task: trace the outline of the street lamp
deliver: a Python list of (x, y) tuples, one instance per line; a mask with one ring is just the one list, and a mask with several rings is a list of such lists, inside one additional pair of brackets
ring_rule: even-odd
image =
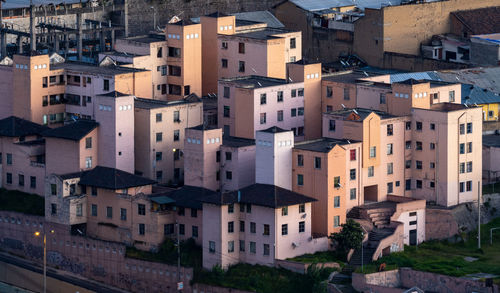
[[(43, 233), (43, 292), (46, 293), (46, 233), (44, 232), (42, 233), (38, 231), (37, 231), (33, 234), (37, 237), (41, 236)], [(49, 232), (52, 234), (56, 232), (53, 229), (52, 228)]]

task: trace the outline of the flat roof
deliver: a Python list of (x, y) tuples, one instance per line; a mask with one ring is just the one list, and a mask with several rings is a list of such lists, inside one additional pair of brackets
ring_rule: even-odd
[(145, 72), (149, 70), (144, 69), (139, 69), (127, 67), (117, 66), (111, 65), (113, 66), (101, 66), (90, 64), (90, 63), (66, 61), (65, 63), (50, 64), (50, 70), (62, 69), (80, 72), (89, 73), (100, 75), (115, 75), (132, 73), (137, 72)]
[(240, 87), (249, 88), (269, 87), (274, 86), (282, 85), (288, 82), (284, 79), (272, 78), (263, 76), (252, 75), (248, 76), (222, 79), (220, 80), (224, 82), (229, 82), (235, 84)]
[(359, 143), (359, 141), (353, 140), (343, 139), (321, 138), (321, 139), (299, 142), (294, 145), (294, 149), (306, 150), (308, 151), (328, 153), (333, 149), (335, 145), (345, 145), (355, 143)]
[(126, 40), (133, 41), (141, 43), (145, 43), (149, 44), (150, 43), (161, 42), (166, 41), (165, 37), (164, 35), (154, 34), (149, 34), (151, 35), (146, 35), (136, 36), (124, 38), (122, 39)]
[[(376, 110), (361, 108), (357, 108), (351, 109), (345, 108), (347, 109), (337, 110), (328, 112), (326, 113), (345, 117), (344, 118), (344, 120), (357, 121), (362, 121), (369, 115), (373, 112), (374, 113), (378, 115), (383, 119), (399, 117), (390, 114), (386, 112)], [(353, 118), (357, 118), (358, 119), (353, 119)]]
[[(467, 109), (470, 108), (477, 108), (472, 106), (470, 106), (468, 107), (462, 104), (450, 103), (438, 103), (430, 106), (430, 110), (444, 112), (449, 112)], [(422, 109), (425, 110), (427, 109)]]
[(297, 31), (280, 28), (275, 28), (265, 27), (267, 28), (262, 28), (245, 31), (240, 32), (230, 36), (244, 37), (246, 38), (259, 39), (263, 40), (281, 38), (280, 36), (275, 35), (295, 32)]
[(230, 136), (223, 136), (223, 146), (238, 148), (239, 147), (243, 147), (248, 146), (255, 145), (255, 139), (250, 139), (238, 137)]
[(186, 104), (202, 102), (195, 94), (192, 94), (181, 100), (175, 101), (166, 101), (150, 99), (136, 97), (134, 101), (134, 105), (136, 108), (147, 109), (152, 109), (168, 107), (181, 105)]
[(322, 76), (322, 80), (326, 80), (335, 82), (346, 83), (356, 83), (359, 79), (364, 78), (371, 76), (377, 76), (375, 75), (371, 75), (367, 73), (354, 71), (343, 71), (345, 72), (341, 72), (325, 75)]

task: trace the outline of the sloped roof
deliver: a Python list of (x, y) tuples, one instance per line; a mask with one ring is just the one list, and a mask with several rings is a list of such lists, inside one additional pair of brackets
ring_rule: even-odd
[(483, 34), (500, 33), (500, 5), (495, 7), (489, 7), (470, 10), (457, 11), (450, 13), (465, 26), (474, 34)]
[(260, 130), (260, 132), (275, 133), (287, 132), (291, 130), (286, 130), (276, 126), (274, 126), (269, 128), (268, 128), (264, 130)]
[(184, 207), (196, 209), (202, 209), (202, 199), (213, 196), (217, 194), (216, 192), (205, 188), (193, 186), (186, 185), (172, 192), (168, 192), (162, 195), (167, 196), (175, 201), (175, 205), (180, 207)]
[(75, 122), (61, 127), (48, 130), (43, 133), (43, 136), (50, 137), (79, 141), (93, 130), (99, 126), (97, 122), (90, 120), (79, 120)]
[(496, 134), (492, 134), (490, 135), (483, 135), (482, 140), (483, 140), (483, 144), (484, 146), (500, 148), (500, 135)]
[(85, 185), (114, 190), (147, 185), (154, 184), (155, 181), (142, 177), (123, 171), (118, 169), (100, 166), (98, 166), (93, 169), (89, 171), (83, 172), (80, 180), (80, 184)]
[(245, 12), (235, 13), (234, 16), (235, 16), (237, 20), (244, 20), (258, 22), (267, 23), (268, 28), (269, 27), (278, 28), (283, 28), (285, 27), (271, 12), (267, 11), (253, 11), (249, 12)]
[(50, 128), (21, 118), (11, 116), (0, 120), (0, 136), (12, 137), (16, 137), (32, 135), (39, 135)]
[(306, 150), (308, 151), (328, 153), (333, 149), (335, 145), (343, 145), (360, 142), (359, 141), (353, 140), (343, 139), (321, 138), (322, 139), (311, 140), (307, 141), (299, 142), (294, 145), (294, 149)]
[(355, 6), (363, 10), (366, 8), (372, 8), (376, 9), (380, 8), (384, 6), (395, 6), (401, 4), (401, 0), (339, 0), (289, 0), (294, 4), (299, 7), (307, 11), (317, 11), (321, 10), (334, 8), (338, 7)]
[(310, 202), (317, 201), (316, 199), (273, 185), (265, 184), (254, 184), (240, 190), (221, 194), (215, 193), (211, 196), (207, 196), (201, 199), (202, 202), (220, 205), (231, 204), (240, 202), (243, 203), (261, 206), (273, 208), (277, 208), (294, 205)]
[(461, 84), (462, 94), (462, 98), (461, 100), (462, 104), (481, 104), (500, 103), (500, 95), (496, 93), (490, 91), (486, 89), (481, 88), (477, 86), (466, 84)]

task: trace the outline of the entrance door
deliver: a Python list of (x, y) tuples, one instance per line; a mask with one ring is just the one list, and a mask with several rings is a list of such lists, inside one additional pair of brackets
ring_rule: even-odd
[(412, 245), (416, 245), (417, 243), (417, 231), (415, 228), (414, 230), (410, 230), (409, 233), (409, 244)]

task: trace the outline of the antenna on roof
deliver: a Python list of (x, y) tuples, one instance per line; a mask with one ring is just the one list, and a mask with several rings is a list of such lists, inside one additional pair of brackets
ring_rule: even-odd
[(468, 107), (467, 103), (464, 103), (464, 105), (467, 109)]
[(258, 80), (257, 83), (261, 88), (262, 86), (262, 85)]
[(351, 144), (350, 140), (347, 140), (348, 143)]
[(352, 111), (356, 114), (360, 114), (354, 109)]
[(368, 77), (369, 76), (367, 72), (365, 71), (363, 71), (363, 74)]
[(345, 109), (346, 108), (344, 104), (341, 104), (342, 108)]
[(289, 77), (287, 78), (290, 80), (288, 81), (293, 82), (293, 80)]

